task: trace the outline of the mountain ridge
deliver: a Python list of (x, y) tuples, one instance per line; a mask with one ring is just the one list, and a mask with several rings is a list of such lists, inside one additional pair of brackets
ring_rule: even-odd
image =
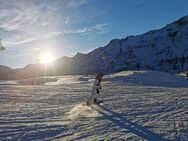
[[(94, 74), (98, 72), (111, 73), (130, 69), (135, 70), (156, 70), (168, 72), (172, 73), (176, 73), (188, 70), (188, 16), (185, 16), (157, 30), (151, 30), (142, 34), (133, 36), (127, 36), (126, 38), (118, 39), (113, 39), (105, 46), (97, 48), (87, 54), (79, 53), (72, 57), (66, 57), (64, 56), (56, 60), (51, 66), (45, 67), (45, 65), (37, 64), (30, 65), (30, 67), (25, 67), (17, 72), (17, 78), (25, 78), (41, 76), (46, 75), (52, 75), (75, 74)], [(35, 73), (32, 75), (33, 71)]]

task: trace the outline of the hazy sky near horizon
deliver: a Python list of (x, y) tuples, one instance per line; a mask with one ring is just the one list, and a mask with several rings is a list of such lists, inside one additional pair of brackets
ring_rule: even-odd
[(112, 38), (124, 38), (127, 36), (140, 34), (153, 29), (158, 29), (175, 20), (183, 16), (188, 15), (188, 0), (0, 0), (0, 37), (2, 40), (2, 44), (5, 46), (6, 50), (0, 52), (0, 65), (4, 65), (16, 68), (17, 67), (23, 67), (27, 64), (31, 63), (35, 63), (42, 52), (53, 52), (56, 58), (63, 56), (72, 56), (78, 52), (86, 53), (98, 47), (106, 45)]

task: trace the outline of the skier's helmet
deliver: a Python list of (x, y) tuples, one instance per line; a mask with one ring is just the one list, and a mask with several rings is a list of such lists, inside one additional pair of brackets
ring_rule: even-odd
[(100, 79), (105, 75), (101, 72), (96, 75), (96, 79)]

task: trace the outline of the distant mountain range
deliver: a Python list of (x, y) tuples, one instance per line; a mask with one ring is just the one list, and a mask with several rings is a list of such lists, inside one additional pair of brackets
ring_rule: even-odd
[(17, 79), (34, 77), (48, 75), (78, 74), (93, 74), (97, 72), (101, 72), (109, 73), (116, 72), (124, 70), (138, 70), (142, 69), (149, 70), (156, 70), (168, 72), (172, 73), (176, 73), (188, 70), (188, 16), (184, 16), (178, 20), (158, 30), (152, 30), (146, 33), (140, 35), (134, 36), (129, 36), (125, 38), (121, 39), (114, 39), (109, 42), (106, 46), (98, 48), (92, 51), (87, 54), (78, 53), (72, 58), (68, 57), (64, 57), (60, 58), (53, 63), (53, 65), (47, 67), (47, 66), (40, 64), (31, 64), (21, 69), (12, 69), (4, 66), (0, 66), (0, 79)]

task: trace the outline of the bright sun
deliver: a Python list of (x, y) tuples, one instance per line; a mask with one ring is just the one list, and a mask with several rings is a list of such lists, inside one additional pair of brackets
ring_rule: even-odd
[(39, 57), (39, 63), (46, 64), (48, 64), (54, 61), (55, 59), (52, 53), (50, 52), (46, 52), (42, 53)]

